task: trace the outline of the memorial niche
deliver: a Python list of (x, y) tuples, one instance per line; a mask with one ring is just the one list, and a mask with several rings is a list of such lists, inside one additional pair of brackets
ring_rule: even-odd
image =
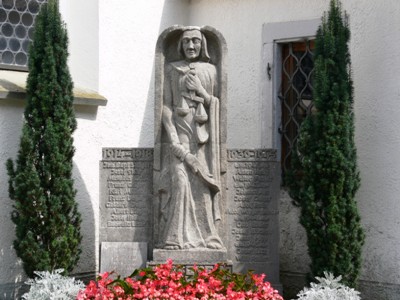
[(214, 29), (210, 27), (203, 28), (175, 26), (168, 29), (160, 36), (157, 49), (158, 62), (156, 80), (155, 149), (154, 158), (155, 228), (154, 233), (155, 247), (167, 250), (201, 249), (220, 250), (225, 248), (223, 240), (224, 214), (220, 212), (224, 208), (225, 194), (223, 190), (226, 165), (225, 154), (226, 120), (219, 117), (226, 116), (226, 87), (222, 56), (225, 50), (225, 43), (221, 35)]

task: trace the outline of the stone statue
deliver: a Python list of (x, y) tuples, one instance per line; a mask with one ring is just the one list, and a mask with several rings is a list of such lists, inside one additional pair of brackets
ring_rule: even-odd
[(218, 224), (221, 220), (220, 206), (221, 192), (221, 175), (220, 120), (219, 79), (217, 67), (210, 62), (210, 57), (207, 47), (207, 39), (199, 27), (184, 27), (179, 30), (176, 52), (182, 59), (165, 63), (163, 75), (162, 100), (162, 105), (160, 119), (161, 123), (158, 136), (160, 140), (160, 161), (155, 163), (155, 169), (159, 164), (159, 170), (157, 178), (158, 207), (156, 209), (156, 217), (158, 225), (158, 237), (156, 247), (169, 250), (194, 249), (198, 248), (219, 249), (225, 248), (218, 232)]

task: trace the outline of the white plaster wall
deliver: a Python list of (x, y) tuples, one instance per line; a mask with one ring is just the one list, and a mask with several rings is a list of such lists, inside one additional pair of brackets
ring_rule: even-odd
[[(356, 137), (362, 185), (357, 195), (360, 211), (367, 236), (364, 251), (364, 263), (362, 279), (400, 285), (400, 231), (399, 226), (400, 204), (398, 200), (400, 189), (400, 157), (397, 152), (400, 147), (400, 135), (398, 134), (400, 105), (400, 89), (398, 72), (400, 65), (400, 57), (397, 50), (400, 46), (400, 6), (397, 0), (376, 1), (356, 0), (341, 0), (349, 15), (352, 35), (351, 45), (352, 65), (354, 76), (356, 127)], [(260, 112), (265, 104), (272, 101), (272, 95), (266, 98), (262, 97), (265, 62), (262, 57), (261, 31), (263, 23), (293, 21), (319, 18), (328, 7), (329, 1), (305, 0), (296, 1), (286, 0), (273, 1), (257, 0), (192, 0), (190, 23), (198, 25), (207, 24), (215, 27), (222, 32), (227, 41), (229, 57), (228, 90), (228, 147), (271, 147), (273, 139), (267, 139), (271, 144), (264, 144), (265, 138), (259, 134), (266, 131), (261, 126), (263, 117)], [(281, 215), (282, 229), (281, 244), (282, 266), (286, 271), (299, 272), (307, 270), (306, 265), (304, 239), (291, 240), (304, 235), (299, 227), (295, 208), (290, 208), (290, 200), (284, 195), (281, 201)], [(266, 134), (272, 135), (274, 128), (272, 119), (266, 121), (267, 129)]]
[[(22, 103), (12, 103), (8, 101), (0, 101), (0, 187), (0, 283), (8, 283), (22, 280), (21, 264), (17, 259), (15, 252), (12, 246), (12, 242), (15, 238), (14, 229), (10, 214), (12, 207), (11, 201), (8, 197), (8, 179), (5, 166), (6, 160), (10, 157), (14, 157), (19, 142), (17, 138), (20, 134), (21, 130), (23, 106)], [(0, 298), (2, 296), (0, 292)]]
[(98, 90), (99, 76), (99, 0), (60, 0), (60, 10), (62, 13), (63, 19), (67, 25), (69, 37), (69, 50), (70, 54), (69, 63), (70, 71), (73, 78), (75, 86), (84, 87), (95, 91)]
[(356, 124), (356, 138), (361, 176), (361, 187), (357, 196), (362, 217), (367, 236), (364, 251), (365, 262), (363, 272), (363, 278), (383, 282), (400, 284), (400, 204), (399, 200), (400, 190), (400, 135), (398, 129), (400, 125), (400, 89), (399, 78), (400, 58), (397, 50), (400, 46), (400, 7), (399, 2), (394, 0), (380, 1), (358, 1), (346, 1), (346, 5), (351, 17), (352, 41), (351, 46), (354, 77)]
[[(83, 219), (81, 231), (83, 235), (83, 252), (74, 273), (97, 271), (98, 251), (99, 165), (102, 147), (153, 147), (153, 107), (154, 61), (155, 47), (158, 36), (165, 28), (175, 24), (185, 24), (188, 17), (188, 2), (183, 0), (149, 0), (143, 1), (121, 0), (90, 0), (86, 1), (70, 0), (60, 0), (60, 10), (69, 30), (70, 46), (70, 69), (75, 85), (95, 90), (108, 99), (107, 107), (76, 106), (76, 112), (78, 127), (74, 135), (76, 151), (74, 158), (74, 167), (75, 187), (78, 191), (77, 198)], [(25, 281), (21, 266), (12, 247), (12, 242), (15, 238), (13, 224), (10, 219), (12, 204), (7, 191), (7, 175), (4, 166), (8, 157), (15, 158), (19, 143), (24, 105), (23, 101), (0, 101), (0, 271), (0, 293), (3, 284)]]
[[(153, 147), (153, 109), (154, 61), (155, 47), (158, 36), (164, 28), (174, 24), (185, 22), (187, 5), (186, 1), (176, 0), (161, 1), (101, 0), (98, 3), (98, 33), (99, 41), (98, 92), (108, 99), (107, 106), (96, 109), (88, 107), (77, 107), (78, 128), (75, 134), (75, 140), (76, 152), (74, 157), (78, 194), (87, 218), (84, 222), (85, 227), (83, 244), (86, 248), (85, 254), (82, 258), (76, 271), (87, 271), (88, 260), (93, 270), (98, 257), (99, 162), (101, 158), (101, 151), (103, 147)], [(74, 22), (82, 22), (73, 18)]]
[[(8, 196), (8, 178), (5, 167), (5, 163), (8, 158), (16, 158), (22, 126), (25, 101), (12, 99), (0, 101), (0, 224), (0, 298), (3, 297), (2, 284), (14, 284), (25, 280), (21, 262), (17, 257), (12, 246), (15, 235), (14, 225), (11, 220), (12, 202)], [(98, 57), (98, 9), (96, 0), (83, 1), (69, 0), (60, 0), (60, 9), (63, 19), (66, 23), (70, 39), (69, 48), (70, 55), (69, 59), (70, 71), (74, 80), (75, 86), (80, 86), (94, 90), (98, 89), (99, 66)], [(91, 203), (94, 199), (97, 190), (92, 188), (93, 193), (89, 196), (88, 189), (77, 167), (74, 171), (75, 181), (75, 186), (78, 191), (77, 197), (83, 217), (82, 232), (84, 236), (83, 253), (77, 272), (93, 271), (95, 267), (95, 248), (94, 244), (95, 238), (94, 211)], [(76, 144), (78, 143), (80, 130), (84, 129), (81, 125), (85, 117), (85, 109), (78, 108), (78, 118), (79, 128), (75, 137)], [(95, 119), (95, 111), (89, 109), (88, 118)], [(79, 159), (74, 159), (75, 166), (80, 164)], [(91, 170), (94, 166), (90, 166), (87, 171)], [(90, 137), (85, 139), (90, 141)], [(6, 80), (8, 78), (0, 78)]]
[[(265, 76), (266, 67), (262, 62), (262, 27), (265, 22), (280, 22), (319, 18), (322, 12), (327, 6), (328, 1), (308, 0), (293, 1), (289, 0), (272, 1), (258, 0), (192, 0), (191, 5), (191, 14), (190, 23), (198, 25), (208, 24), (216, 28), (225, 36), (228, 47), (228, 146), (232, 148), (239, 147), (261, 147), (263, 138), (260, 133), (265, 131), (261, 128), (262, 95), (263, 83), (261, 79)], [(268, 125), (272, 125), (272, 119)], [(265, 101), (272, 101), (271, 98)], [(270, 147), (272, 145), (264, 145)]]
[[(264, 51), (263, 47), (262, 32), (263, 24), (270, 23), (309, 20), (320, 18), (329, 1), (293, 1), (287, 0), (273, 1), (251, 0), (247, 1), (233, 0), (197, 0), (191, 2), (191, 24), (205, 24), (213, 26), (222, 32), (228, 43), (228, 148), (274, 147), (274, 140), (273, 135), (275, 131), (274, 125), (272, 87), (272, 81), (267, 81), (266, 70), (266, 62), (273, 64), (273, 50)], [(307, 273), (309, 259), (306, 250), (306, 238), (304, 229), (298, 224), (299, 210), (291, 205), (291, 198), (282, 190), (280, 202), (280, 225), (281, 229), (280, 252), (280, 266), (282, 271), (301, 273)], [(266, 89), (270, 94), (265, 95)]]
[[(78, 128), (75, 134), (76, 153), (74, 158), (77, 198), (84, 218), (82, 226), (84, 252), (75, 272), (87, 272), (95, 269), (98, 256), (98, 227), (99, 163), (102, 147), (153, 147), (153, 113), (154, 53), (157, 36), (167, 27), (174, 24), (214, 26), (226, 37), (228, 48), (228, 147), (270, 147), (272, 142), (265, 144), (263, 134), (273, 135), (272, 120), (263, 120), (262, 109), (273, 97), (263, 98), (265, 63), (262, 56), (262, 27), (264, 23), (317, 19), (328, 6), (329, 0), (162, 0), (103, 0), (95, 1), (62, 0), (61, 9), (70, 33), (71, 71), (76, 84), (96, 90), (108, 99), (107, 107), (77, 107)], [(397, 0), (374, 1), (370, 0), (343, 0), (344, 7), (349, 13), (352, 33), (351, 50), (353, 66), (355, 94), (356, 136), (362, 185), (357, 197), (367, 235), (364, 251), (365, 260), (362, 278), (371, 281), (400, 284), (400, 232), (399, 228), (400, 160), (398, 153), (400, 146), (399, 123), (400, 101), (400, 87), (397, 74), (400, 66), (400, 57), (397, 52), (400, 47), (400, 6)], [(4, 165), (7, 158), (16, 156), (22, 122), (23, 102), (1, 101), (0, 109), (0, 284), (21, 280), (22, 271), (13, 249), (14, 229), (10, 220), (11, 204), (7, 191), (7, 177)], [(306, 271), (304, 239), (294, 241), (298, 234), (304, 236), (297, 222), (297, 212), (291, 208), (288, 197), (282, 197), (281, 216), (283, 231), (281, 246), (286, 271)], [(265, 121), (269, 131), (261, 127)]]

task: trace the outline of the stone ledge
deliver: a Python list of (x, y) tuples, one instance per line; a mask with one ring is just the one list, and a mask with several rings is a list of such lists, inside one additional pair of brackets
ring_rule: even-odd
[(196, 263), (199, 265), (213, 265), (216, 263), (221, 263), (228, 262), (227, 257), (227, 253), (226, 249), (214, 250), (205, 248), (203, 249), (174, 250), (154, 249), (153, 252), (153, 261), (149, 264), (160, 264), (165, 263), (168, 259), (172, 259), (173, 263), (187, 265)]
[[(0, 70), (0, 100), (25, 100), (26, 96), (26, 81), (28, 73), (26, 72), (15, 71), (7, 70)], [(99, 106), (105, 106), (107, 103), (107, 99), (96, 92), (91, 90), (79, 87), (75, 87), (73, 91), (74, 95), (74, 105)]]

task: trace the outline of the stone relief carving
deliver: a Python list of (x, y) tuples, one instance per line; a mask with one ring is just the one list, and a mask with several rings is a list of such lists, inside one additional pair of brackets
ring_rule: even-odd
[[(224, 249), (224, 244), (217, 229), (223, 218), (221, 211), (221, 200), (224, 196), (222, 190), (224, 183), (222, 179), (225, 167), (225, 157), (220, 155), (225, 149), (225, 123), (221, 124), (220, 116), (226, 107), (224, 100), (226, 83), (222, 81), (222, 63), (217, 61), (223, 55), (224, 41), (217, 31), (209, 27), (204, 28), (175, 26), (166, 30), (160, 37), (158, 45), (159, 65), (157, 69), (159, 76), (156, 80), (156, 131), (154, 175), (156, 199), (155, 212), (155, 232), (156, 248), (171, 250), (206, 248), (211, 249)], [(209, 36), (211, 43), (207, 43)]]

